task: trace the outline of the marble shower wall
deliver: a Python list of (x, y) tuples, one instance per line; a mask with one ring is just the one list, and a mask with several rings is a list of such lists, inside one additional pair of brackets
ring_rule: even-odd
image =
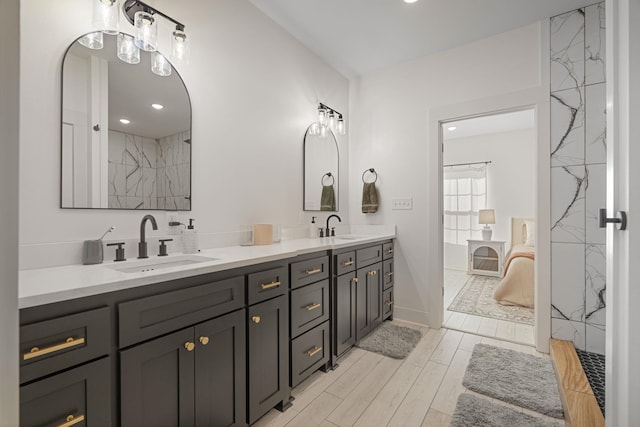
[(605, 79), (605, 9), (604, 2), (553, 17), (550, 21), (551, 77), (551, 190), (552, 294), (552, 334), (554, 338), (571, 340), (580, 349), (603, 354), (605, 349), (605, 231), (597, 226), (598, 208), (605, 206), (606, 162), (606, 102)]
[(158, 139), (137, 136), (109, 130), (109, 188), (108, 192), (109, 208), (134, 209), (151, 209), (186, 210), (190, 209), (190, 136), (188, 131)]

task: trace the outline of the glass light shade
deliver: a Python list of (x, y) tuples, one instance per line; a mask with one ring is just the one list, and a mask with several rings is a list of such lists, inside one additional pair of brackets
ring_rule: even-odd
[(189, 45), (186, 33), (180, 30), (175, 30), (172, 34), (171, 42), (172, 46), (172, 53), (173, 59), (183, 64), (187, 63), (189, 56)]
[(319, 124), (316, 122), (315, 122), (310, 125), (309, 132), (310, 135), (314, 135), (314, 136), (319, 134)]
[(319, 107), (318, 110), (318, 121), (320, 124), (321, 125), (325, 125), (327, 121), (327, 112), (325, 108)]
[(95, 33), (90, 33), (86, 35), (79, 39), (79, 43), (84, 46), (88, 48), (97, 50), (103, 48), (103, 32), (93, 32)]
[(337, 122), (337, 132), (341, 135), (345, 135), (346, 132), (344, 119), (341, 117), (340, 116)]
[(94, 0), (93, 17), (93, 27), (106, 33), (112, 35), (118, 34), (119, 30), (119, 10), (116, 0)]
[(327, 126), (322, 124), (318, 127), (320, 128), (320, 134), (321, 138), (326, 138), (327, 134)]
[(134, 14), (135, 38), (135, 43), (138, 48), (150, 52), (155, 52), (157, 49), (157, 40), (158, 26), (153, 16), (149, 13), (143, 11), (139, 11)]
[(494, 209), (483, 209), (479, 210), (479, 224), (495, 224), (495, 213)]
[(161, 53), (155, 52), (152, 57), (152, 65), (151, 69), (154, 74), (161, 76), (167, 76), (171, 75), (172, 70), (171, 65), (168, 61)]
[(329, 113), (328, 120), (328, 124), (331, 129), (334, 130), (336, 129), (336, 119), (334, 111), (331, 110)]
[(133, 64), (138, 64), (140, 61), (140, 52), (139, 48), (135, 45), (134, 40), (132, 36), (126, 34), (120, 33), (117, 37), (117, 55), (119, 59), (126, 63)]

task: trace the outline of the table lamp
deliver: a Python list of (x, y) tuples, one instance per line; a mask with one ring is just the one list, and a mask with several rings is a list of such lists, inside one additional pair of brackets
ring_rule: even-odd
[(480, 209), (479, 212), (479, 223), (485, 225), (482, 231), (483, 240), (491, 240), (492, 234), (492, 230), (488, 224), (495, 224), (495, 213), (494, 209)]

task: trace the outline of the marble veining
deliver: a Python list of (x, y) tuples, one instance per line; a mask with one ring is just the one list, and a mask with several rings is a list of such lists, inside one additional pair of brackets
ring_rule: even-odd
[(585, 97), (586, 101), (585, 112), (586, 116), (585, 137), (585, 162), (589, 164), (606, 163), (606, 86), (604, 82), (598, 84), (590, 85), (585, 87)]
[(584, 47), (585, 41), (584, 37), (585, 19), (585, 14), (584, 9), (579, 9), (560, 15), (551, 18), (550, 23), (551, 35), (550, 39), (551, 57), (551, 91), (553, 92), (564, 89), (581, 87), (584, 83), (584, 58), (585, 52)]
[(583, 350), (586, 350), (586, 328), (584, 323), (562, 319), (552, 318), (551, 322), (552, 330), (552, 337), (559, 339), (568, 340), (573, 342), (576, 348)]
[(584, 242), (585, 236), (585, 191), (588, 181), (588, 173), (585, 166), (563, 166), (565, 167), (552, 168), (551, 173), (552, 190), (551, 195), (552, 242)]
[(579, 321), (584, 321), (585, 307), (585, 249), (583, 244), (561, 243), (552, 243), (551, 252), (552, 257), (551, 270), (552, 290), (551, 288), (552, 317), (568, 320)]
[(587, 174), (588, 180), (585, 189), (585, 243), (593, 243), (606, 244), (606, 229), (600, 228), (598, 223), (599, 217), (599, 209), (606, 205), (606, 164), (597, 164), (593, 165), (586, 165)]
[(584, 89), (580, 87), (551, 93), (551, 117), (553, 117), (551, 124), (551, 166), (563, 166), (583, 164), (585, 159), (584, 146), (585, 137), (584, 132), (585, 111), (584, 104)]
[(605, 7), (604, 3), (599, 3), (585, 8), (585, 84), (601, 83), (605, 81), (606, 74), (605, 59), (606, 52), (605, 48), (606, 20)]
[(586, 245), (585, 254), (585, 263), (586, 267), (585, 276), (586, 287), (585, 306), (585, 320), (587, 324), (601, 325), (605, 325), (606, 311), (606, 245)]

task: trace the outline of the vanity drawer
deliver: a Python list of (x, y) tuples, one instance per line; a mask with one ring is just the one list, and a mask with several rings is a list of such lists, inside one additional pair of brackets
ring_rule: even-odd
[(288, 289), (288, 276), (286, 267), (280, 267), (248, 275), (248, 303), (251, 305), (286, 293)]
[(291, 288), (293, 289), (328, 278), (329, 274), (329, 256), (324, 256), (308, 260), (291, 263)]
[(394, 276), (393, 259), (390, 259), (383, 261), (382, 272), (383, 270), (383, 289), (387, 289), (393, 285), (394, 281)]
[(119, 349), (167, 333), (228, 313), (244, 306), (244, 276), (234, 278), (179, 290), (121, 303), (118, 306), (119, 320)]
[(308, 286), (296, 289), (291, 292), (291, 336), (295, 337), (329, 319), (329, 280), (327, 279)]
[(112, 425), (111, 388), (111, 359), (107, 357), (32, 383), (20, 388), (20, 426), (107, 426)]
[(360, 249), (356, 251), (356, 255), (357, 267), (359, 268), (378, 262), (382, 260), (382, 245), (376, 245), (378, 246), (367, 247), (369, 248)]
[(393, 312), (393, 306), (394, 302), (393, 297), (393, 286), (383, 292), (383, 300), (382, 304), (383, 308), (383, 320), (388, 318), (392, 316)]
[(20, 327), (20, 382), (24, 383), (38, 378), (108, 354), (110, 349), (111, 333), (110, 310), (107, 306), (97, 309), (56, 318)]
[(329, 323), (328, 321), (295, 339), (291, 343), (291, 386), (294, 387), (322, 366), (328, 362), (330, 353), (329, 348)]
[(335, 255), (334, 258), (335, 268), (334, 270), (336, 275), (341, 275), (355, 270), (356, 265), (355, 264), (356, 259), (356, 255), (355, 251), (351, 251), (344, 253)]
[(394, 251), (394, 246), (393, 242), (391, 242), (383, 244), (383, 259), (388, 259), (393, 257)]

